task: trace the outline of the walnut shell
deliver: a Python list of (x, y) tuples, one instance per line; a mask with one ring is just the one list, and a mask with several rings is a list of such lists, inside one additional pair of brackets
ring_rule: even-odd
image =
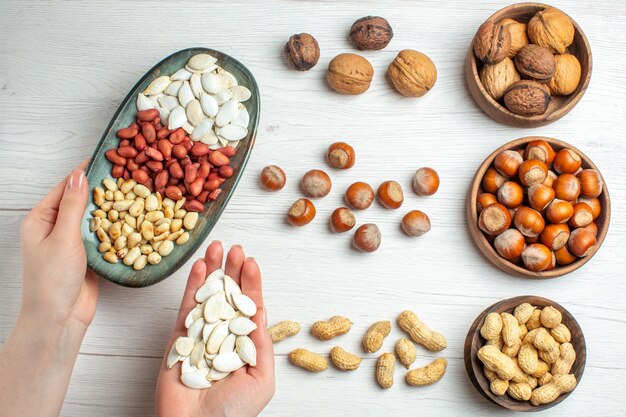
[(549, 7), (535, 14), (528, 24), (528, 35), (532, 43), (545, 47), (554, 52), (562, 54), (566, 52), (568, 46), (572, 44), (574, 38), (575, 30), (570, 18), (566, 14), (555, 8)]
[(426, 94), (435, 84), (437, 77), (437, 71), (435, 65), (429, 57), (417, 51), (407, 49), (400, 51), (392, 63), (388, 66), (388, 74), (394, 86), (399, 92), (405, 96), (414, 97), (420, 97)]
[(369, 16), (358, 19), (354, 22), (350, 30), (349, 37), (351, 41), (358, 50), (379, 50), (385, 48), (389, 43), (393, 37), (393, 31), (388, 21), (382, 17), (374, 16)]
[(484, 63), (490, 65), (495, 64), (503, 60), (508, 54), (511, 43), (511, 34), (499, 23), (495, 23), (490, 20), (488, 20), (481, 25), (476, 34), (474, 40), (473, 47), (475, 55)]
[(547, 86), (532, 80), (522, 80), (511, 85), (504, 95), (504, 102), (506, 107), (512, 112), (524, 116), (531, 116), (545, 114), (551, 99)]
[(496, 100), (498, 100), (502, 98), (506, 90), (514, 83), (522, 79), (516, 69), (515, 65), (511, 59), (507, 57), (502, 61), (493, 65), (484, 65), (480, 72), (480, 79), (483, 86), (489, 95)]
[(548, 85), (552, 95), (558, 95), (563, 96), (571, 94), (575, 91), (579, 84), (581, 77), (581, 66), (578, 60), (574, 55), (569, 54), (555, 55), (556, 65), (556, 70)]
[(368, 60), (356, 54), (344, 53), (336, 56), (330, 61), (327, 74), (327, 79), (332, 89), (342, 94), (353, 95), (360, 94), (368, 90), (374, 73), (373, 68)]
[(518, 52), (515, 58), (515, 64), (517, 69), (521, 75), (543, 83), (548, 83), (554, 74), (556, 69), (556, 62), (553, 54), (546, 48), (533, 44), (528, 44)]
[(511, 45), (508, 52), (508, 57), (513, 58), (523, 47), (529, 43), (527, 32), (527, 24), (508, 18), (502, 19), (500, 23), (509, 33), (511, 37)]
[(320, 50), (319, 45), (315, 38), (311, 35), (306, 33), (292, 35), (284, 47), (284, 56), (287, 63), (291, 68), (302, 71), (308, 70), (314, 67), (320, 59)]

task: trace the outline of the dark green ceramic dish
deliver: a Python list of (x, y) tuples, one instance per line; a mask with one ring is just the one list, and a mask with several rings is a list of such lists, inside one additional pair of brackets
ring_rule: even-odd
[[(224, 210), (242, 175), (254, 144), (260, 111), (260, 98), (257, 84), (253, 76), (245, 66), (233, 58), (221, 52), (206, 48), (197, 47), (179, 51), (167, 57), (147, 72), (131, 90), (116, 112), (97, 146), (86, 170), (90, 193), (90, 200), (85, 212), (81, 228), (83, 240), (87, 254), (88, 267), (103, 278), (120, 285), (131, 287), (143, 287), (152, 285), (161, 281), (169, 276), (182, 266), (205, 240)], [(127, 126), (135, 120), (137, 94), (145, 89), (150, 82), (161, 75), (170, 75), (185, 65), (190, 57), (199, 53), (209, 53), (218, 59), (217, 64), (233, 74), (240, 84), (248, 88), (252, 93), (251, 98), (244, 103), (249, 113), (248, 136), (240, 142), (236, 155), (231, 158), (231, 165), (235, 170), (235, 174), (223, 184), (221, 193), (216, 201), (207, 204), (190, 236), (190, 240), (184, 246), (175, 246), (173, 252), (156, 265), (147, 265), (142, 271), (136, 271), (120, 262), (113, 264), (107, 263), (97, 249), (99, 241), (95, 233), (89, 231), (90, 212), (96, 208), (91, 197), (94, 187), (101, 185), (103, 179), (110, 176), (112, 165), (105, 157), (105, 152), (118, 146), (119, 140), (116, 136), (117, 130)]]

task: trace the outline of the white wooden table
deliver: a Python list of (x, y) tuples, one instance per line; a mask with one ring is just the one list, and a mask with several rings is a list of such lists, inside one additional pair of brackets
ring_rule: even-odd
[[(73, 167), (90, 155), (119, 103), (141, 75), (164, 56), (190, 46), (208, 46), (235, 56), (255, 74), (261, 90), (262, 113), (257, 142), (246, 172), (234, 196), (210, 238), (222, 240), (226, 246), (239, 242), (262, 266), (270, 322), (289, 318), (303, 323), (303, 333), (276, 346), (277, 391), (264, 416), (419, 415), (497, 416), (508, 413), (484, 400), (470, 384), (463, 366), (463, 345), (468, 326), (485, 307), (501, 299), (524, 294), (544, 295), (566, 306), (579, 321), (587, 339), (588, 357), (584, 378), (569, 399), (549, 412), (549, 416), (622, 416), (626, 414), (626, 306), (624, 201), (626, 197), (625, 95), (626, 6), (620, 1), (553, 1), (582, 25), (594, 50), (594, 72), (586, 96), (566, 118), (541, 129), (516, 129), (497, 124), (480, 111), (469, 97), (462, 64), (471, 38), (482, 21), (508, 1), (307, 1), (64, 1), (0, 0), (0, 343), (8, 336), (18, 312), (21, 289), (20, 222), (30, 208)], [(561, 279), (535, 282), (506, 275), (485, 261), (469, 238), (464, 213), (465, 196), (474, 171), (486, 155), (506, 141), (526, 135), (547, 135), (569, 141), (590, 156), (603, 172), (614, 204), (610, 231), (601, 251), (584, 268)], [(103, 281), (97, 315), (85, 339), (62, 413), (66, 416), (152, 416), (153, 394), (160, 360), (176, 315), (191, 261), (169, 279), (145, 290), (126, 289)], [(382, 392), (373, 379), (376, 355), (367, 356), (358, 372), (342, 373), (333, 369), (314, 375), (289, 365), (286, 354), (298, 346), (326, 353), (335, 343), (359, 352), (361, 335), (373, 321), (394, 318), (408, 307), (448, 338), (448, 371), (441, 383), (425, 388), (408, 388), (398, 367), (394, 388)], [(358, 215), (358, 222), (376, 222), (382, 229), (383, 243), (378, 252), (367, 256), (349, 249), (351, 236), (330, 234), (326, 218), (341, 203), (344, 188), (358, 179), (375, 184), (390, 179), (402, 181), (408, 198), (402, 210), (390, 212), (377, 205)], [(364, 53), (377, 71), (370, 90), (359, 97), (343, 97), (329, 90), (324, 79), (328, 61), (339, 52), (355, 52), (346, 39), (352, 21), (369, 14), (383, 15), (391, 22), (396, 36), (384, 51)], [(295, 230), (283, 220), (290, 203), (298, 197), (298, 178), (309, 168), (327, 168), (322, 158), (327, 145), (339, 139), (353, 143), (359, 155), (356, 167), (346, 172), (332, 172), (334, 187), (330, 196), (318, 202), (318, 217), (312, 225)], [(398, 50), (411, 47), (429, 55), (438, 66), (438, 82), (422, 100), (405, 99), (394, 91), (384, 73)], [(312, 32), (321, 44), (322, 59), (312, 71), (303, 73), (287, 70), (281, 58), (282, 45), (292, 33)], [(307, 332), (312, 322), (336, 314), (348, 315), (355, 323), (351, 332), (333, 342), (317, 342)], [(418, 198), (409, 189), (411, 174), (419, 166), (435, 166), (443, 184), (434, 198)], [(405, 208), (420, 208), (431, 216), (433, 231), (419, 239), (408, 239), (397, 226)], [(274, 195), (257, 187), (259, 169), (272, 162), (284, 167), (289, 179), (286, 189)], [(419, 347), (417, 364), (423, 365), (436, 356)], [(383, 349), (391, 350), (401, 331), (394, 328)]]

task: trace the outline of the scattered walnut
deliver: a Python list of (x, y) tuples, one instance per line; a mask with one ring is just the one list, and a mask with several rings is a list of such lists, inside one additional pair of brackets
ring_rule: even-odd
[(515, 83), (505, 92), (504, 99), (505, 106), (512, 112), (524, 116), (532, 116), (544, 114), (547, 109), (551, 99), (547, 86), (532, 80), (522, 80)]
[(572, 94), (578, 86), (581, 78), (581, 66), (578, 60), (574, 55), (569, 54), (555, 55), (556, 65), (556, 70), (549, 84), (549, 88), (552, 95), (558, 95), (562, 96)]
[(320, 50), (319, 45), (315, 38), (311, 35), (306, 33), (292, 35), (284, 46), (284, 55), (287, 63), (291, 68), (302, 71), (308, 70), (314, 67), (317, 63), (320, 57)]
[(437, 77), (437, 71), (435, 66), (431, 59), (426, 55), (416, 51), (407, 49), (400, 51), (392, 63), (388, 66), (388, 74), (395, 88), (403, 95), (413, 97), (420, 97), (426, 94), (435, 84)]
[(349, 38), (356, 48), (360, 50), (379, 50), (385, 48), (389, 43), (393, 37), (393, 31), (388, 21), (382, 17), (374, 16), (366, 16), (355, 21), (350, 30)]
[(522, 76), (533, 79), (542, 83), (548, 83), (554, 74), (556, 69), (556, 62), (553, 54), (546, 48), (533, 44), (528, 44), (518, 52), (515, 58), (515, 66)]
[(566, 52), (568, 46), (572, 44), (574, 38), (575, 30), (570, 18), (566, 14), (555, 8), (549, 7), (537, 13), (528, 23), (528, 35), (532, 43), (548, 48), (553, 52), (562, 54)]
[(346, 53), (338, 55), (330, 61), (327, 74), (327, 79), (331, 87), (336, 91), (342, 94), (353, 95), (360, 94), (368, 90), (374, 73), (373, 68), (368, 60), (356, 54)]
[(511, 36), (508, 30), (499, 23), (494, 23), (492, 20), (488, 20), (481, 25), (476, 34), (474, 40), (473, 47), (475, 55), (484, 63), (490, 65), (495, 64), (503, 60), (508, 54), (511, 44)]
[(502, 61), (493, 65), (484, 65), (480, 72), (480, 79), (483, 86), (489, 95), (496, 100), (498, 100), (502, 98), (506, 90), (514, 83), (522, 79), (516, 69), (515, 65), (511, 59), (507, 57)]

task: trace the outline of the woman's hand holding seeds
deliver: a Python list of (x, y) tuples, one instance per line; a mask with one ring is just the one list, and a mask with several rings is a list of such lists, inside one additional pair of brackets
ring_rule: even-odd
[[(224, 379), (213, 382), (211, 388), (200, 390), (189, 389), (181, 383), (179, 372), (167, 369), (165, 357), (162, 363), (156, 390), (156, 415), (160, 417), (185, 415), (193, 417), (208, 416), (257, 416), (274, 395), (274, 367), (273, 344), (266, 329), (267, 323), (266, 314), (262, 296), (261, 275), (260, 270), (254, 259), (246, 258), (241, 246), (233, 246), (227, 256), (224, 270), (241, 288), (244, 294), (251, 298), (257, 306), (257, 313), (251, 318), (258, 327), (249, 336), (256, 346), (257, 356), (257, 363), (255, 367), (245, 366), (237, 370)], [(165, 351), (166, 355), (177, 338), (186, 334), (184, 322), (187, 315), (197, 304), (194, 296), (210, 273), (222, 267), (224, 251), (221, 243), (216, 241), (209, 245), (204, 258), (195, 262), (190, 273), (175, 328)]]

